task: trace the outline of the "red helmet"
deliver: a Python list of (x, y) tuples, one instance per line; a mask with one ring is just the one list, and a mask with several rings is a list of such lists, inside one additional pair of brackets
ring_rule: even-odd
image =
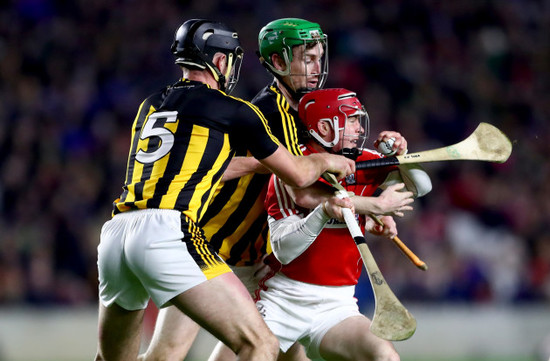
[[(352, 137), (357, 140), (354, 143), (356, 148), (362, 148), (368, 138), (369, 122), (368, 114), (354, 92), (341, 88), (331, 88), (312, 91), (301, 98), (299, 105), (299, 116), (302, 122), (307, 128), (309, 134), (325, 147), (332, 148), (340, 142), (343, 142), (345, 137)], [(334, 132), (334, 138), (331, 140), (325, 140), (317, 133), (319, 120), (327, 121)], [(354, 116), (358, 118), (361, 131), (350, 134), (344, 133), (342, 139), (340, 139), (340, 131), (345, 129), (348, 118)]]

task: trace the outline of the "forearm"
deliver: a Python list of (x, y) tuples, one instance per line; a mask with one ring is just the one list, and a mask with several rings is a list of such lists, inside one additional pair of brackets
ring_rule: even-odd
[(334, 190), (330, 187), (322, 183), (318, 182), (306, 188), (300, 189), (291, 187), (287, 185), (285, 187), (288, 193), (292, 198), (295, 204), (296, 204), (303, 208), (312, 209), (323, 202), (334, 196)]
[(294, 177), (297, 180), (293, 183), (281, 178), (284, 182), (295, 188), (300, 189), (308, 187), (319, 179), (322, 173), (328, 170), (330, 166), (327, 157), (323, 154), (318, 153), (305, 156), (294, 156), (295, 166), (295, 172)]
[(330, 218), (325, 212), (320, 204), (309, 214), (304, 218), (295, 215), (276, 220), (270, 217), (269, 219), (270, 235), (270, 239), (274, 255), (283, 264), (288, 264), (304, 252), (315, 240), (323, 228)]
[(355, 208), (355, 212), (358, 214), (380, 214), (385, 213), (385, 211), (380, 203), (380, 198), (378, 197), (355, 196), (351, 198)]
[(355, 162), (340, 155), (324, 153), (318, 153), (305, 156), (295, 156), (291, 154), (284, 147), (280, 146), (272, 155), (260, 160), (263, 165), (267, 167), (283, 181), (293, 187), (300, 188), (304, 188), (312, 184), (317, 181), (323, 172), (327, 171), (333, 173), (340, 179), (349, 174), (355, 171)]

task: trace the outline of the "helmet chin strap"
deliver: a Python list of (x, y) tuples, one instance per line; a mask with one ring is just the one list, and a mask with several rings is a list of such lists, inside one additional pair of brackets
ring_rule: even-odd
[(358, 148), (343, 148), (341, 152), (342, 152), (342, 155), (349, 159), (356, 160), (360, 154), (360, 152)]
[(214, 78), (217, 82), (220, 90), (225, 92), (226, 84), (225, 77), (220, 71), (217, 67), (208, 61), (204, 62), (210, 70)]
[[(226, 79), (217, 66), (215, 66), (213, 62), (208, 59), (204, 54), (199, 51), (196, 51), (195, 54), (197, 56), (204, 62), (210, 71), (212, 75), (218, 84), (218, 86), (220, 90), (225, 92), (226, 86)], [(228, 67), (230, 67), (229, 63), (228, 62)]]

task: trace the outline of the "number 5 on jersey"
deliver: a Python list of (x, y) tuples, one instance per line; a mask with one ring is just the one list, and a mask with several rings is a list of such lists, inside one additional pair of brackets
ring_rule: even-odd
[[(176, 123), (178, 112), (176, 111), (166, 111), (151, 114), (146, 121), (140, 135), (140, 140), (139, 149), (136, 155), (136, 160), (141, 163), (152, 163), (160, 159), (169, 153), (174, 143), (174, 135), (170, 130), (165, 127), (167, 123)], [(160, 146), (153, 150), (149, 149), (148, 145), (151, 137), (156, 137), (160, 138)], [(149, 139), (149, 142), (142, 142), (148, 139)]]

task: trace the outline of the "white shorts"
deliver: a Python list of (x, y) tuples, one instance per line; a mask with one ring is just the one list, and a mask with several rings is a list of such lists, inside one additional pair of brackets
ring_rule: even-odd
[(356, 286), (323, 286), (305, 283), (291, 279), (278, 272), (276, 275), (265, 282), (266, 290), (260, 290), (260, 298), (255, 304), (270, 329), (276, 336), (280, 343), (280, 348), (284, 353), (297, 341), (304, 345), (308, 356), (312, 359), (320, 357), (319, 350), (320, 344), (325, 334), (333, 327), (348, 317), (361, 315), (358, 308), (357, 300), (354, 296)]
[(150, 297), (158, 307), (165, 307), (171, 299), (185, 291), (209, 279), (231, 271), (224, 261), (211, 250), (201, 231), (179, 211), (160, 209), (148, 209), (120, 213), (104, 224), (101, 233), (98, 251), (99, 297), (103, 305), (108, 306), (115, 303), (127, 310), (145, 309)]
[(270, 267), (262, 261), (260, 261), (251, 266), (230, 266), (230, 267), (234, 273), (246, 287), (252, 297), (254, 298), (255, 292), (258, 288), (259, 281), (269, 272), (271, 271)]

